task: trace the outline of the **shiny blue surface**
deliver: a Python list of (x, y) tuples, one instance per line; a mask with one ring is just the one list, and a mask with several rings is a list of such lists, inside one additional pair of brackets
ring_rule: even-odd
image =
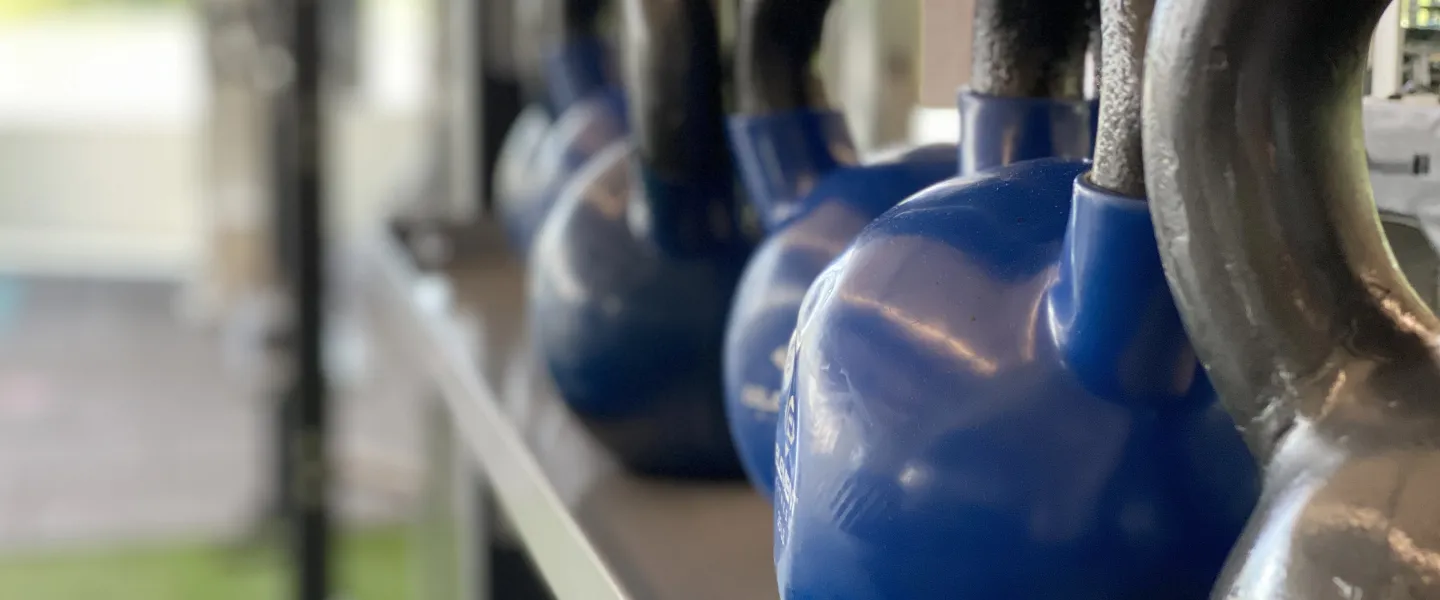
[(725, 339), (724, 374), (727, 413), (735, 443), (748, 477), (762, 493), (773, 495), (775, 431), (784, 352), (793, 331), (803, 294), (817, 275), (835, 258), (864, 226), (900, 200), (955, 173), (955, 146), (936, 145), (915, 149), (876, 165), (855, 165), (855, 151), (840, 113), (806, 110), (776, 115), (731, 117), (730, 122), (731, 145), (748, 197), (770, 232), (747, 266), (733, 305)]
[(723, 327), (733, 291), (753, 242), (741, 235), (730, 174), (708, 181), (668, 181), (639, 167), (631, 144), (622, 141), (597, 156), (562, 195), (540, 233), (530, 265), (531, 334), (564, 399), (593, 433), (631, 469), (646, 475), (691, 477), (731, 477), (741, 472), (726, 426), (719, 380)]
[[(733, 436), (750, 480), (765, 494), (774, 495), (775, 436), (784, 352), (789, 342), (805, 291), (820, 273), (870, 221), (911, 194), (956, 174), (956, 147), (939, 145), (914, 150), (881, 164), (854, 165), (855, 153), (840, 115), (831, 111), (797, 111), (778, 115), (731, 117), (731, 145), (751, 200), (772, 233), (755, 254), (742, 279), (726, 334), (724, 378), (727, 410)], [(1085, 157), (1091, 149), (1091, 102), (1001, 98), (963, 92), (959, 103), (966, 126), (961, 137), (962, 154), (983, 157), (969, 162), (972, 168), (993, 166), (994, 162), (1054, 156)]]
[(809, 290), (788, 358), (782, 422), (777, 434), (776, 566), (784, 599), (944, 599), (965, 598), (1151, 600), (1203, 599), (1256, 499), (1259, 479), (1252, 459), (1199, 369), (1169, 298), (1145, 202), (1111, 195), (1076, 180), (1088, 169), (1083, 161), (1037, 160), (943, 183), (911, 197), (870, 224)]
[[(628, 130), (626, 107), (622, 90), (609, 86), (594, 92), (570, 105), (544, 134), (530, 157), (512, 156), (503, 150), (497, 170), (513, 174), (496, 193), (496, 206), (510, 243), (518, 250), (528, 253), (535, 235), (563, 189), (583, 166), (600, 151), (624, 137)], [(511, 147), (512, 140), (506, 140), (506, 148)]]
[(772, 231), (798, 213), (808, 194), (827, 174), (843, 165), (852, 167), (857, 161), (857, 152), (841, 113), (830, 110), (796, 110), (781, 114), (767, 115), (736, 115), (729, 118), (728, 131), (736, 168), (747, 192), (749, 202), (759, 216), (764, 227)]

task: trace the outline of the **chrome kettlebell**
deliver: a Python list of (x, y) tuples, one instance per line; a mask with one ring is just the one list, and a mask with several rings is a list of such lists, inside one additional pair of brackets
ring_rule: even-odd
[(1144, 157), (1161, 255), (1184, 322), (1227, 410), (1265, 468), (1264, 494), (1211, 597), (1243, 600), (1440, 599), (1440, 410), (1434, 398), (1440, 388), (1439, 323), (1397, 269), (1378, 222), (1364, 152), (1360, 94), (1371, 32), (1389, 1), (1343, 0), (1319, 4), (1297, 0), (1193, 0), (1166, 2), (1157, 14), (1147, 66)]

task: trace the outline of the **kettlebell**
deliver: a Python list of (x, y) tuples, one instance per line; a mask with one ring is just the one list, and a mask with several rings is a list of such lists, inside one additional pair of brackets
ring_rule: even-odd
[(736, 188), (725, 136), (716, 19), (709, 0), (623, 0), (624, 74), (633, 134), (598, 154), (561, 196), (540, 233), (530, 262), (531, 332), (562, 397), (598, 439), (635, 473), (657, 476), (711, 478), (741, 475), (726, 423), (720, 381), (720, 363), (725, 317), (737, 280), (755, 241), (742, 230)]
[(1440, 599), (1436, 549), (1440, 539), (1440, 410), (1434, 400), (1440, 377), (1436, 348), (1440, 324), (1396, 267), (1377, 218), (1364, 152), (1360, 101), (1370, 36), (1389, 1), (1349, 0), (1316, 5), (1297, 1), (1196, 0), (1166, 4), (1157, 17), (1147, 67), (1144, 160), (1154, 205), (1154, 225), (1171, 288), (1198, 354), (1229, 412), (1265, 469), (1264, 492), (1211, 597), (1246, 599)]
[(563, 26), (560, 39), (544, 56), (545, 103), (532, 103), (517, 119), (500, 148), (494, 194), (497, 211), (509, 242), (520, 254), (528, 253), (535, 235), (563, 187), (588, 160), (624, 135), (627, 129), (623, 92), (611, 82), (610, 53), (598, 30), (598, 20), (605, 3), (601, 0), (559, 0), (559, 17)]
[(1080, 127), (1089, 123), (1090, 104), (1071, 97), (1069, 89), (1017, 90), (1009, 97), (972, 90), (961, 93), (961, 104), (969, 118), (961, 134), (962, 156), (954, 145), (933, 145), (904, 151), (874, 163), (859, 165), (842, 114), (828, 106), (810, 65), (820, 40), (830, 0), (743, 0), (735, 86), (740, 112), (728, 119), (732, 148), (751, 203), (768, 231), (741, 280), (727, 330), (725, 350), (726, 405), (735, 442), (752, 483), (765, 494), (773, 496), (775, 468), (774, 447), (784, 358), (805, 291), (820, 273), (870, 221), (911, 194), (954, 175), (962, 164), (961, 175), (1026, 159), (1058, 155), (1078, 158), (1089, 154), (1090, 132)]
[[(781, 597), (861, 600), (982, 598), (1111, 600), (1204, 599), (1257, 498), (1258, 477), (1253, 459), (1201, 371), (1166, 286), (1146, 203), (1138, 132), (1140, 69), (1150, 8), (1146, 0), (1104, 0), (1105, 36), (1099, 130), (1094, 163), (1072, 158), (1037, 159), (950, 180), (913, 195), (868, 225), (808, 290), (788, 356), (776, 457), (775, 558)], [(1084, 1), (981, 0), (977, 3), (974, 94), (1079, 97), (1079, 66), (1085, 49)], [(1086, 113), (1049, 109), (1041, 115), (1062, 114), (1086, 130)], [(1009, 139), (1024, 140), (1029, 130), (1016, 127)], [(977, 154), (994, 156), (1008, 146)]]

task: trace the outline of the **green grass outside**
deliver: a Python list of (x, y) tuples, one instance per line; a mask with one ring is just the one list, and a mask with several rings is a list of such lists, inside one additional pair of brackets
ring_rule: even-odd
[[(288, 598), (289, 573), (277, 548), (248, 550), (228, 549), (192, 543), (175, 543), (70, 552), (58, 552), (0, 558), (0, 600), (280, 600)], [(336, 597), (351, 600), (402, 600), (410, 595), (405, 530), (398, 528), (386, 528), (342, 534), (335, 574), (341, 593)]]

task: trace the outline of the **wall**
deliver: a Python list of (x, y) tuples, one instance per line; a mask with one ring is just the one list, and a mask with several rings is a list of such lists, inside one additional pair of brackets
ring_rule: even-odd
[(194, 199), (198, 183), (197, 145), (191, 126), (202, 102), (198, 56), (188, 51), (198, 43), (195, 29), (183, 13), (139, 13), (120, 19), (108, 14), (48, 18), (0, 24), (0, 110), (0, 269), (54, 272), (174, 273), (196, 245)]
[[(205, 278), (206, 255), (215, 253), (215, 219), (230, 211), (207, 175), (208, 70), (200, 21), (187, 10), (84, 13), (0, 23), (0, 154), (0, 272), (33, 272), (132, 277)], [(371, 0), (365, 3), (361, 84), (358, 94), (336, 108), (332, 129), (335, 177), (332, 207), (337, 233), (347, 240), (370, 228), (416, 160), (426, 77), (423, 1)]]

